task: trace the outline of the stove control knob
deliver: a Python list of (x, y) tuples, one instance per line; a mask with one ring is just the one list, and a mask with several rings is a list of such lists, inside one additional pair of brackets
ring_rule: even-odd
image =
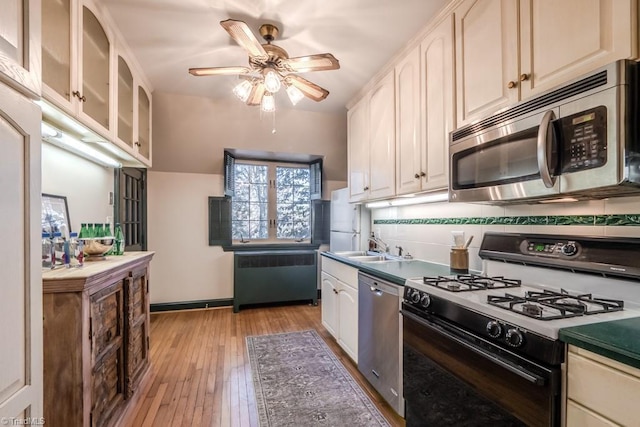
[(491, 321), (486, 325), (486, 330), (489, 336), (493, 338), (497, 338), (501, 336), (503, 331), (501, 325), (496, 321)]
[(425, 294), (422, 295), (420, 299), (420, 305), (424, 308), (428, 308), (431, 303), (431, 299), (429, 295), (425, 293)]
[(410, 297), (412, 302), (417, 304), (418, 303), (419, 303), (421, 296), (419, 291), (418, 290), (414, 290), (412, 295)]
[(578, 249), (575, 243), (568, 243), (562, 247), (562, 253), (567, 256), (571, 256), (576, 254), (578, 251)]
[(524, 338), (522, 334), (519, 330), (515, 329), (510, 329), (506, 332), (505, 337), (506, 344), (512, 347), (517, 348), (521, 346), (524, 342)]

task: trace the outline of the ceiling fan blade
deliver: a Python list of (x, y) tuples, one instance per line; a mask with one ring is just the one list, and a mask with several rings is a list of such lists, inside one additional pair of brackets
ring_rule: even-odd
[(253, 106), (261, 104), (262, 98), (265, 92), (265, 88), (263, 82), (257, 82), (254, 86), (246, 102), (247, 105)]
[(195, 76), (225, 75), (232, 75), (247, 74), (251, 72), (249, 68), (241, 66), (233, 66), (229, 67), (212, 67), (194, 68), (190, 68), (189, 73)]
[(308, 98), (318, 102), (323, 100), (329, 95), (329, 91), (297, 75), (286, 75), (285, 81), (290, 84), (297, 88)]
[(296, 72), (322, 71), (339, 69), (340, 67), (339, 61), (330, 53), (323, 53), (325, 54), (320, 54), (291, 58), (284, 60), (282, 65), (287, 71)]
[(238, 44), (248, 51), (250, 57), (267, 57), (268, 55), (262, 46), (245, 22), (237, 20), (230, 19), (220, 22), (220, 24)]

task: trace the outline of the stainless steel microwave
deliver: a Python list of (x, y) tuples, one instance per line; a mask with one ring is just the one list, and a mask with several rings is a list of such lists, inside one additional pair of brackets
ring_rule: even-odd
[(538, 96), (504, 109), (487, 118), (450, 132), (450, 185), (449, 200), (453, 202), (488, 202), (497, 204), (558, 199), (569, 197), (579, 199), (612, 197), (640, 193), (640, 63), (626, 60), (621, 60)]

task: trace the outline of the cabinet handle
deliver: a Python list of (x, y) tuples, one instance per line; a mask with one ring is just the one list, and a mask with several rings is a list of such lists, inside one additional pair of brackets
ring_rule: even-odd
[(136, 141), (135, 143), (134, 141), (134, 145), (138, 147), (141, 147), (141, 144), (140, 143)]
[(369, 187), (367, 186), (363, 188), (364, 191), (368, 191), (369, 189)]
[(420, 174), (421, 178), (422, 177), (426, 176), (426, 173), (421, 171)]
[(338, 291), (335, 289), (333, 289), (333, 292), (336, 294), (338, 294)]
[(85, 102), (86, 102), (86, 97), (81, 95), (79, 91), (73, 91), (72, 94), (73, 96), (77, 97), (80, 101)]
[(520, 75), (520, 81), (527, 81), (529, 79), (530, 75), (525, 73), (524, 73)]
[(513, 81), (509, 81), (507, 85), (508, 88), (511, 89), (516, 87), (517, 86), (517, 82)]
[(421, 175), (417, 173), (413, 176), (417, 179), (419, 179)]

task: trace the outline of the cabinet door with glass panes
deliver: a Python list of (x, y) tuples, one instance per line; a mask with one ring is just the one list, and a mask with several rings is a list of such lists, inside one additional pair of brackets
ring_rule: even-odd
[(113, 34), (101, 21), (100, 15), (93, 3), (87, 0), (57, 0), (55, 1), (43, 1), (42, 26), (42, 68), (43, 94), (45, 99), (68, 114), (77, 118), (101, 135), (110, 139), (113, 135), (113, 118), (111, 114), (113, 102), (111, 90), (114, 61)]
[(41, 73), (40, 60), (41, 56), (40, 47), (41, 38), (40, 19), (40, 0), (1, 0), (0, 5), (0, 83), (6, 84), (32, 98), (39, 98), (41, 91), (40, 77)]
[(233, 241), (244, 243), (310, 243), (312, 228), (311, 221), (311, 199), (320, 196), (314, 193), (317, 186), (311, 184), (315, 181), (316, 168), (311, 164), (282, 163), (236, 160), (233, 166), (233, 176), (234, 190), (231, 200), (231, 233)]

